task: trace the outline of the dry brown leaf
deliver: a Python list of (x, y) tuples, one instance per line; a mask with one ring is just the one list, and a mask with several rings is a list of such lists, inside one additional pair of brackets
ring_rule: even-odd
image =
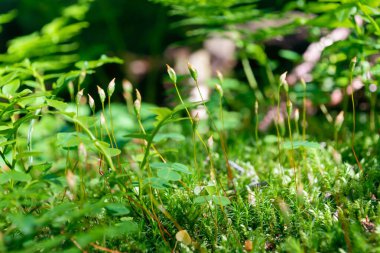
[(248, 252), (252, 251), (253, 249), (253, 244), (251, 240), (246, 240), (244, 246), (245, 250)]
[(192, 240), (190, 236), (186, 230), (180, 230), (180, 231), (176, 233), (176, 240), (185, 244), (186, 245), (190, 245), (192, 242)]

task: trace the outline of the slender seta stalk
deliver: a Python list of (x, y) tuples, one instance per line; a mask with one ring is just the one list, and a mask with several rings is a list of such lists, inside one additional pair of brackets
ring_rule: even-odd
[[(184, 107), (189, 118), (190, 123), (191, 121), (192, 126), (194, 126), (194, 121), (192, 117), (188, 108), (184, 102), (177, 86), (177, 77), (175, 72), (168, 64), (167, 67), (167, 71), (170, 78), (175, 88), (177, 95), (180, 100), (181, 103)], [(198, 137), (202, 144), (205, 148), (208, 155), (210, 159), (210, 165), (213, 170), (213, 163), (211, 154), (205, 142), (197, 129), (197, 128), (192, 127), (193, 130)], [(197, 77), (197, 73), (195, 72), (190, 73), (195, 76), (193, 77)]]
[(351, 148), (356, 161), (358, 166), (361, 171), (363, 171), (362, 165), (361, 164), (358, 158), (354, 148), (355, 142), (356, 121), (356, 112), (354, 96), (354, 88), (352, 83), (353, 79), (353, 74), (357, 60), (357, 59), (355, 56), (351, 61), (350, 65), (349, 74), (349, 85), (351, 85), (351, 98), (353, 114), (352, 113), (353, 121), (352, 129), (351, 142)]
[(89, 137), (93, 142), (98, 151), (105, 157), (106, 161), (111, 169), (114, 171), (116, 171), (116, 169), (113, 163), (111, 156), (109, 156), (107, 152), (104, 148), (104, 147), (93, 134), (81, 121), (76, 118), (78, 117), (73, 117), (75, 118), (69, 118), (71, 121), (79, 125)]
[(107, 134), (112, 148), (114, 147), (113, 144), (112, 138), (109, 131), (104, 115), (105, 115), (105, 109), (104, 102), (105, 104), (106, 95), (104, 91), (101, 87), (97, 86), (98, 92), (100, 99), (102, 107), (102, 111), (103, 118), (102, 120), (102, 116), (100, 121), (101, 122), (100, 126), (104, 125), (105, 129)]
[[(146, 131), (142, 123), (141, 114), (141, 110), (142, 98), (140, 93), (137, 88), (136, 91), (136, 99), (134, 103), (135, 112), (139, 126), (139, 127), (143, 134), (146, 134)], [(156, 148), (155, 145), (152, 144), (152, 147), (153, 149), (158, 155), (163, 162), (166, 163), (166, 161)]]
[(377, 85), (375, 84), (371, 84), (370, 87), (370, 102), (371, 106), (370, 113), (370, 129), (371, 131), (375, 131), (376, 127), (376, 111), (377, 93)]
[(307, 96), (306, 91), (307, 93), (307, 88), (306, 83), (302, 77), (301, 79), (301, 83), (303, 87), (303, 97), (302, 120), (302, 140), (306, 141), (306, 129), (307, 125), (306, 116), (306, 102)]
[(258, 135), (259, 121), (259, 114), (258, 116), (259, 108), (259, 104), (257, 100), (255, 102), (255, 138), (257, 143), (258, 139)]
[[(197, 70), (189, 63), (188, 64), (188, 68), (191, 75), (194, 81), (202, 101), (203, 106), (204, 106), (206, 111), (210, 118), (210, 121), (215, 130), (217, 130), (219, 134), (220, 138), (221, 145), (223, 153), (225, 159), (225, 163), (227, 168), (228, 184), (233, 187), (233, 173), (229, 163), (228, 156), (227, 146), (224, 137), (223, 133), (224, 129), (224, 124), (222, 106), (223, 91), (222, 87), (218, 84), (216, 85), (216, 89), (219, 94), (219, 105), (220, 115), (222, 122), (222, 131), (221, 131), (217, 128), (215, 123), (212, 118), (212, 114), (210, 112), (207, 107), (199, 86)], [(221, 85), (223, 82), (223, 76), (218, 70), (217, 74), (219, 81), (220, 79)], [(209, 151), (210, 160), (210, 162), (212, 157), (210, 152)]]
[(287, 75), (286, 71), (280, 78), (282, 84), (284, 88), (286, 95), (286, 99), (287, 123), (289, 135), (290, 145), (291, 143), (290, 160), (290, 164), (293, 168), (294, 172), (294, 177), (296, 190), (297, 192), (298, 186), (297, 177), (298, 171), (295, 160), (294, 153), (294, 148), (292, 132), (291, 123), (291, 116), (293, 108), (292, 102), (290, 101), (289, 94), (289, 86), (286, 80), (286, 73)]
[(279, 127), (280, 125), (280, 112), (281, 94), (281, 87), (287, 85), (286, 78), (287, 71), (280, 76), (280, 80), (278, 88), (277, 105), (277, 113), (276, 117), (275, 124), (276, 129), (278, 146), (279, 154), (279, 162), (280, 160), (282, 151), (281, 147), (282, 143), (282, 139)]
[(112, 79), (108, 86), (107, 90), (108, 106), (110, 118), (110, 122), (111, 132), (110, 130), (111, 136), (111, 142), (113, 141), (115, 145), (116, 148), (118, 148), (117, 142), (115, 137), (114, 130), (113, 119), (111, 107), (111, 98), (115, 90), (115, 79), (116, 78)]
[[(290, 163), (293, 168), (294, 172), (294, 177), (296, 190), (296, 192), (298, 188), (297, 175), (299, 173), (296, 165), (294, 154), (294, 148), (292, 132), (291, 123), (292, 105), (292, 103), (289, 98), (287, 98), (287, 102), (286, 106), (287, 110), (287, 121), (289, 136), (291, 146), (290, 159)], [(288, 96), (288, 94), (286, 95)]]

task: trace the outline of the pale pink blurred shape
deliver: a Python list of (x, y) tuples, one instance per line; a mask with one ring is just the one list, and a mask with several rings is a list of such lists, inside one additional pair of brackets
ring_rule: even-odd
[(311, 72), (314, 67), (320, 59), (323, 51), (326, 47), (330, 46), (335, 42), (345, 40), (349, 36), (350, 30), (345, 28), (337, 28), (327, 35), (323, 37), (317, 42), (311, 43), (305, 52), (304, 51), (303, 57), (304, 61), (293, 70), (288, 77), (288, 81), (291, 85), (296, 83), (301, 77), (307, 82), (312, 81), (312, 77)]
[[(204, 100), (208, 100), (210, 96), (210, 90), (206, 83), (208, 79), (212, 77), (212, 71), (210, 65), (211, 60), (210, 55), (206, 50), (199, 50), (190, 55), (189, 61), (193, 67), (197, 70), (198, 74), (198, 81), (199, 91), (195, 86), (195, 82), (190, 82), (193, 87), (190, 92), (189, 100), (193, 102)], [(196, 109), (192, 110), (192, 116), (198, 114), (200, 119), (207, 119), (207, 111), (201, 106)]]
[(358, 15), (356, 15), (354, 16), (355, 22), (356, 22), (358, 26), (362, 26), (364, 22), (362, 18)]
[(181, 75), (184, 74), (188, 74), (188, 65), (189, 58), (191, 53), (189, 49), (184, 47), (180, 47), (178, 48), (169, 48), (166, 53), (166, 54), (168, 58), (173, 58), (175, 61), (174, 66), (175, 72)]
[(364, 85), (360, 78), (355, 78), (352, 83), (352, 84), (347, 87), (347, 94), (350, 95), (352, 94), (352, 88), (355, 91), (361, 89)]
[(129, 68), (132, 74), (139, 76), (145, 75), (149, 70), (150, 66), (149, 67), (149, 63), (147, 60), (139, 59), (137, 60), (135, 60), (131, 62), (130, 61)]
[(343, 94), (341, 90), (342, 89), (337, 89), (333, 90), (333, 91), (331, 95), (331, 100), (330, 104), (333, 106), (335, 106), (339, 104), (342, 100), (343, 98)]
[(76, 184), (76, 180), (75, 176), (71, 170), (68, 170), (66, 176), (66, 180), (71, 190), (75, 189)]
[(375, 84), (370, 84), (369, 87), (370, 92), (372, 92), (373, 93), (377, 91), (377, 85)]

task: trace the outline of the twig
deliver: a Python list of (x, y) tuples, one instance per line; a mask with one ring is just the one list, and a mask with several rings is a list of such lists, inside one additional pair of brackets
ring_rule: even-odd
[(117, 250), (112, 250), (101, 246), (94, 243), (90, 243), (90, 245), (99, 250), (111, 253), (123, 253)]

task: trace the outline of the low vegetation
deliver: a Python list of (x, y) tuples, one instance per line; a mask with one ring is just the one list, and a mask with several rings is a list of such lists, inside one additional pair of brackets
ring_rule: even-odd
[[(88, 82), (88, 77), (104, 65), (123, 63), (121, 59), (104, 55), (96, 60), (82, 61), (77, 51), (76, 36), (90, 24), (84, 21), (90, 4), (84, 1), (63, 10), (62, 15), (43, 27), (39, 32), (11, 40), (5, 53), (0, 55), (0, 210), (0, 252), (266, 252), (380, 252), (380, 221), (379, 214), (380, 180), (378, 116), (376, 112), (378, 63), (369, 60), (377, 51), (379, 10), (377, 1), (344, 1), (316, 2), (305, 7), (304, 11), (327, 12), (309, 21), (308, 26), (335, 28), (344, 25), (356, 33), (347, 40), (331, 45), (316, 66), (312, 84), (301, 80), (295, 85), (289, 85), (286, 73), (279, 75), (272, 73), (272, 63), (264, 51), (264, 42), (252, 43), (239, 36), (237, 43), (248, 85), (235, 77), (223, 76), (220, 72), (209, 82), (210, 96), (206, 101), (199, 88), (198, 70), (189, 63), (187, 75), (179, 75), (167, 64), (165, 79), (171, 86), (167, 93), (176, 95), (172, 106), (162, 107), (143, 102), (144, 98), (131, 83), (118, 77), (94, 89), (95, 84)], [(186, 17), (181, 25), (194, 25), (193, 35), (208, 34), (226, 25), (241, 35), (248, 34), (236, 28), (234, 24), (251, 19), (245, 1), (225, 1), (225, 6), (216, 1), (200, 1), (193, 7), (185, 2), (181, 8), (176, 1), (155, 1), (170, 5), (177, 13)], [(326, 107), (333, 87), (345, 91), (359, 76), (364, 82), (363, 90), (344, 94), (341, 104), (335, 108)], [(261, 89), (257, 84), (249, 60), (258, 62), (265, 73), (260, 78), (270, 83)], [(187, 83), (192, 83), (199, 93), (200, 101), (188, 102)], [(270, 111), (275, 113), (266, 131), (259, 130), (259, 123), (264, 121)], [(225, 9), (231, 10), (230, 24), (216, 22)], [(281, 35), (279, 30), (269, 28), (260, 32), (266, 38)], [(16, 16), (14, 12), (0, 15), (0, 25), (9, 22)], [(331, 22), (329, 27), (323, 21), (335, 11), (341, 23)], [(358, 105), (358, 92), (370, 109), (361, 111)], [(113, 102), (113, 96), (121, 91), (125, 99), (124, 103)], [(216, 16), (206, 15), (217, 3)], [(193, 112), (200, 108), (204, 109), (206, 118)], [(287, 33), (304, 23), (288, 25)], [(355, 19), (360, 17), (364, 24), (354, 27)], [(308, 110), (321, 108), (321, 113), (312, 115)], [(204, 21), (211, 26), (199, 31)], [(284, 50), (283, 56), (296, 56)], [(294, 5), (304, 1), (289, 1)]]

